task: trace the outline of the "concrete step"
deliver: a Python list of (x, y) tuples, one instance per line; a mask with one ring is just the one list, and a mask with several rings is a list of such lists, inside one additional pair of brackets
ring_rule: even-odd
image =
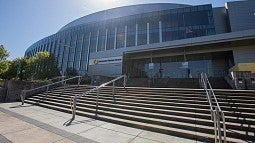
[[(151, 101), (141, 101), (129, 99), (121, 99), (115, 98), (118, 103), (129, 105), (144, 107), (148, 107), (158, 109), (174, 110), (185, 111), (194, 111), (198, 113), (208, 113), (209, 105), (197, 106), (199, 105), (193, 104), (176, 103), (172, 102), (174, 103)], [(100, 96), (99, 101), (111, 103), (113, 100), (113, 98), (105, 97), (101, 97)], [(89, 96), (83, 97), (80, 99), (79, 100), (85, 99), (83, 100), (89, 99), (93, 101), (97, 100), (96, 99), (96, 96), (90, 95)], [(70, 97), (69, 95), (69, 101), (70, 99), (71, 95)]]
[[(145, 91), (149, 92), (154, 91), (160, 91), (160, 93), (169, 92), (169, 91), (174, 92), (174, 91), (179, 92), (186, 92), (190, 93), (191, 90), (193, 94), (194, 93), (204, 93), (204, 90), (202, 89), (198, 89), (180, 88), (157, 88), (139, 87), (127, 87), (124, 89), (122, 88), (124, 87), (115, 87), (117, 88), (125, 90), (126, 91), (133, 91), (137, 92), (141, 91)], [(224, 89), (214, 89), (214, 92), (217, 93), (222, 93), (224, 95), (230, 95), (228, 94), (235, 95), (250, 95), (254, 97), (255, 95), (255, 90), (242, 90)], [(96, 86), (84, 85), (79, 85), (81, 86), (73, 85), (68, 85), (66, 88), (67, 89), (75, 88), (77, 89), (92, 88)], [(107, 86), (103, 89), (107, 90), (106, 89), (110, 90), (111, 88), (111, 86)], [(64, 87), (59, 87), (55, 89), (57, 90), (61, 90), (64, 89)]]
[[(162, 104), (161, 102), (152, 101), (147, 102), (145, 101), (143, 102), (135, 100), (129, 99), (123, 99), (115, 98), (117, 102), (124, 105), (137, 106), (143, 107), (154, 108), (169, 110), (174, 110), (183, 112), (188, 111), (186, 112), (191, 112), (193, 111), (197, 113), (201, 113), (208, 114), (209, 112), (208, 113), (209, 106), (207, 105), (198, 105), (194, 107), (193, 104), (182, 103), (178, 103), (164, 102), (166, 104)], [(226, 106), (222, 106), (221, 108), (226, 112), (226, 115), (244, 118), (254, 118), (255, 116), (253, 115), (254, 109), (250, 109), (248, 110), (244, 108), (239, 107), (238, 109), (234, 108), (230, 108)], [(113, 97), (101, 97), (100, 96), (99, 101), (102, 102), (112, 103), (113, 99)], [(84, 100), (90, 100), (94, 102), (95, 102), (96, 95), (89, 95), (80, 99), (78, 100), (83, 100), (83, 98), (85, 98)], [(72, 96), (64, 95), (61, 95), (63, 98), (64, 96), (68, 99), (66, 100), (70, 100), (70, 97)], [(60, 96), (52, 94), (51, 96), (55, 96), (57, 98)], [(253, 112), (247, 112), (251, 110)]]
[[(153, 88), (129, 87), (125, 89), (120, 87), (116, 87), (115, 103), (113, 99), (111, 86), (102, 89), (99, 98), (98, 119), (120, 124), (125, 124), (140, 128), (144, 128), (158, 132), (169, 134), (180, 133), (180, 136), (195, 137), (202, 141), (209, 142), (213, 141), (213, 124), (211, 120), (211, 115), (209, 110), (209, 106), (206, 99), (204, 91), (200, 89), (195, 89), (159, 88)], [(216, 89), (215, 92), (220, 105), (226, 116), (226, 120), (228, 141), (237, 142), (254, 141), (255, 125), (255, 91), (241, 91)], [(43, 93), (33, 96), (26, 100), (27, 103), (35, 103), (40, 100), (39, 105), (57, 110), (61, 110), (70, 112), (70, 98), (75, 95), (87, 91), (93, 87), (89, 86), (69, 86), (65, 88), (61, 87), (49, 92), (47, 96)], [(78, 99), (77, 108), (77, 113), (86, 116), (95, 117), (96, 105), (96, 93), (94, 92), (84, 97)], [(146, 123), (146, 127), (142, 125)]]
[[(146, 117), (121, 113), (109, 111), (105, 111), (101, 109), (103, 108), (99, 108), (98, 112), (98, 116), (104, 116), (107, 118), (111, 117), (112, 118), (120, 120), (127, 120), (136, 122), (140, 123), (151, 124), (155, 126), (159, 126), (165, 128), (171, 128), (171, 131), (178, 130), (182, 129), (184, 133), (189, 132), (193, 133), (196, 132), (196, 134), (207, 134), (207, 136), (211, 136), (209, 135), (213, 134), (213, 128), (196, 124), (197, 125), (186, 123), (182, 123), (166, 120), (158, 119), (154, 119)], [(228, 131), (228, 133), (227, 131), (228, 137), (240, 139), (240, 138), (244, 139), (248, 139), (251, 140), (252, 138), (252, 136), (248, 136), (243, 133), (243, 134), (239, 130), (238, 135)], [(93, 115), (95, 115), (95, 109), (81, 107), (77, 106), (77, 112), (85, 113), (89, 113)], [(58, 107), (66, 107), (67, 110), (68, 108), (68, 104), (65, 104), (57, 102), (54, 103), (49, 101), (42, 101), (38, 104), (49, 104)], [(114, 123), (116, 122), (114, 121), (110, 121)], [(136, 125), (134, 126), (139, 126), (140, 124)]]
[[(174, 121), (182, 122), (186, 123), (190, 123), (194, 124), (194, 123), (198, 122), (199, 125), (213, 126), (213, 125), (210, 119), (201, 119), (200, 117), (205, 115), (194, 113), (193, 114), (193, 115), (189, 117), (181, 116), (177, 116), (167, 113), (169, 112), (163, 113), (158, 113), (150, 109), (146, 111), (143, 110), (145, 109), (136, 110), (140, 108), (138, 108), (134, 109), (132, 106), (130, 107), (119, 105), (116, 103), (107, 104), (99, 102), (99, 109), (109, 111), (113, 111), (119, 113), (123, 113), (131, 115), (140, 115), (144, 117), (158, 118), (163, 119)], [(253, 128), (245, 127), (245, 125), (241, 122), (242, 123), (237, 123), (235, 122), (231, 124), (228, 123), (228, 117), (226, 117), (227, 124), (228, 128), (238, 130), (238, 129), (242, 131), (255, 132), (255, 129)], [(87, 102), (85, 103), (80, 101), (78, 104), (80, 106), (88, 108), (93, 108), (95, 111), (95, 102)], [(46, 100), (48, 101), (55, 102), (59, 102), (64, 104), (68, 104), (68, 101), (64, 100), (51, 99), (47, 98)], [(196, 118), (196, 121), (192, 120), (189, 119), (192, 118)], [(41, 98), (37, 98), (35, 100), (37, 101)]]
[[(138, 95), (126, 93), (124, 94), (120, 94), (118, 91), (115, 95), (116, 98), (124, 98), (140, 100), (148, 100), (159, 101), (172, 102), (191, 103), (197, 103), (201, 104), (208, 105), (205, 95), (197, 96), (198, 97), (188, 96), (181, 96), (177, 95), (173, 96), (165, 95), (164, 96), (160, 95)], [(255, 100), (244, 100), (230, 99), (217, 98), (221, 106), (241, 107), (248, 108), (255, 108), (255, 104), (254, 106)], [(108, 97), (113, 98), (112, 93), (109, 94), (104, 92), (100, 92), (100, 97)], [(79, 92), (75, 92), (69, 95), (78, 94), (82, 94)], [(96, 95), (96, 93), (91, 93), (92, 95)], [(55, 92), (53, 92), (56, 94), (59, 94)], [(67, 95), (70, 93), (66, 93)]]
[[(125, 88), (127, 89), (120, 88), (116, 88), (116, 91), (120, 94), (124, 94), (128, 93), (131, 95), (137, 95), (141, 96), (146, 95), (166, 95), (168, 96), (173, 95), (177, 95), (179, 96), (184, 95), (188, 95), (194, 97), (200, 97), (196, 95), (205, 95), (205, 93), (204, 91), (200, 89), (196, 90), (186, 89), (178, 89), (180, 90), (174, 89), (170, 89), (172, 88), (166, 89), (161, 89), (153, 88), (155, 89), (148, 92), (146, 89), (142, 88)], [(224, 98), (228, 99), (230, 96), (231, 94), (231, 99), (240, 99), (255, 100), (255, 90), (254, 92), (250, 91), (249, 92), (245, 91), (243, 91), (248, 93), (243, 94), (242, 91), (230, 90), (215, 90), (215, 91), (217, 98)], [(79, 86), (81, 87), (76, 87), (70, 88), (71, 89), (66, 88), (65, 93), (68, 93), (77, 92), (77, 93), (86, 91), (91, 88), (86, 87), (88, 86)], [(112, 87), (102, 88), (101, 92), (110, 93), (108, 94), (112, 93)], [(63, 90), (61, 89), (55, 90), (56, 93), (56, 91), (63, 92)], [(75, 92), (73, 89), (75, 88)]]
[[(204, 96), (204, 101), (190, 100), (168, 99), (170, 98), (160, 98), (141, 97), (137, 97), (123, 96), (115, 95), (115, 99), (119, 101), (135, 102), (142, 103), (146, 103), (153, 104), (157, 102), (159, 102), (158, 105), (167, 105), (178, 106), (187, 107), (208, 109), (208, 103)], [(240, 104), (225, 102), (219, 102), (222, 109), (223, 110), (228, 111), (232, 111), (244, 113), (248, 112), (249, 113), (255, 113), (255, 108), (254, 110), (255, 105), (251, 104)], [(100, 94), (100, 99), (111, 100), (113, 99), (113, 95), (103, 94), (104, 93)], [(95, 98), (96, 94), (92, 94), (95, 96), (86, 96), (89, 98)], [(255, 103), (255, 102), (251, 102), (251, 103)]]

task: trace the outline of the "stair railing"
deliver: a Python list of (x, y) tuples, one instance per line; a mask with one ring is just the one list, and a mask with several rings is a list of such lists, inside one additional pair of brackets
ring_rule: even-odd
[(206, 74), (205, 73), (201, 73), (199, 80), (200, 86), (205, 90), (206, 94), (207, 100), (210, 106), (211, 116), (211, 118), (214, 123), (214, 129), (215, 139), (215, 143), (220, 142), (218, 143), (222, 143), (222, 139), (221, 124), (221, 117), (222, 119), (223, 128), (224, 138), (224, 143), (226, 143), (226, 132), (225, 117), (224, 113), (221, 109), (218, 102), (211, 85)]
[(48, 80), (54, 82), (56, 79), (58, 81), (66, 79), (65, 78), (65, 76), (59, 76), (55, 77), (51, 79)]
[(112, 83), (113, 84), (112, 89), (112, 94), (114, 103), (115, 101), (115, 90), (116, 92), (115, 87), (116, 89), (115, 84), (115, 82), (123, 78), (123, 86), (125, 89), (127, 81), (127, 77), (126, 75), (122, 75), (108, 82), (101, 84), (101, 85), (89, 90), (90, 91), (83, 92), (82, 94), (73, 96), (70, 100), (70, 104), (72, 112), (72, 120), (76, 119), (75, 118), (76, 112), (77, 99), (78, 99), (91, 93), (95, 91), (96, 91), (97, 98), (96, 99), (96, 112), (95, 112), (97, 116), (98, 108), (98, 102), (101, 88), (102, 88)]
[(53, 89), (54, 88), (59, 85), (64, 85), (64, 91), (66, 87), (66, 82), (71, 80), (78, 79), (78, 83), (76, 84), (80, 85), (81, 79), (82, 76), (74, 76), (76, 77), (67, 78), (69, 79), (64, 79), (64, 77), (60, 77), (63, 79), (60, 81), (59, 81), (45, 85), (35, 88), (27, 90), (22, 90), (21, 95), (20, 93), (21, 102), (22, 100), (22, 105), (24, 105), (24, 101), (27, 96), (32, 96), (30, 95), (35, 94), (46, 91), (46, 97), (48, 94), (49, 90)]

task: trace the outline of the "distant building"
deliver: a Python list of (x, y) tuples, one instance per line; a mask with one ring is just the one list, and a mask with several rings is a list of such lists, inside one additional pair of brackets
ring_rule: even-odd
[(47, 37), (35, 43), (27, 49), (25, 56), (30, 57), (41, 51), (48, 51), (53, 53), (57, 58), (59, 67), (61, 71), (65, 71), (67, 67), (73, 67), (82, 75), (87, 74), (94, 75), (117, 76), (123, 74), (127, 74), (131, 77), (149, 77), (176, 78), (197, 77), (199, 72), (204, 72), (213, 77), (221, 77), (226, 75), (230, 69), (235, 70), (249, 70), (255, 72), (255, 1), (250, 0), (248, 1), (239, 1), (226, 3), (225, 7), (212, 8), (212, 4), (193, 6), (189, 5), (166, 3), (145, 4), (128, 6), (110, 9), (94, 13), (80, 18), (71, 22), (60, 29), (57, 33)]

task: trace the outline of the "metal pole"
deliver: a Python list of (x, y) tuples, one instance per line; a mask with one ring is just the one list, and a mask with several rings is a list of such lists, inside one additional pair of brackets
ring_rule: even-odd
[(64, 76), (61, 77), (62, 85), (64, 84)]
[(215, 143), (217, 143), (217, 129), (216, 125), (217, 127), (216, 122), (216, 114), (214, 110), (213, 113), (213, 117), (214, 121), (213, 119), (214, 123), (214, 129), (215, 139)]
[(66, 79), (64, 82), (64, 92), (66, 88)]
[(48, 84), (47, 89), (46, 94), (47, 92), (46, 96), (48, 96), (49, 86)]
[(98, 102), (100, 91), (100, 89), (97, 89), (97, 95), (96, 108), (96, 114), (97, 116), (98, 108)]
[(23, 89), (20, 95), (21, 101), (22, 101), (22, 105), (24, 105), (24, 101), (25, 91)]
[(226, 136), (226, 127), (225, 120), (225, 116), (223, 112), (221, 112), (222, 119), (223, 123), (223, 127), (224, 137), (224, 143), (228, 142), (227, 141)]
[(218, 130), (219, 142), (220, 143), (222, 143), (222, 139), (221, 130), (220, 118), (219, 109), (216, 107), (217, 123)]
[(78, 85), (80, 85), (81, 79), (81, 77), (79, 75), (78, 81)]
[(76, 111), (76, 107), (77, 97), (76, 94), (73, 98), (73, 102), (72, 107), (73, 105), (72, 110), (72, 115), (73, 113), (72, 119), (75, 119)]
[(126, 86), (127, 81), (127, 77), (128, 76), (124, 75), (123, 87), (125, 88)]
[(115, 80), (113, 83), (112, 90), (113, 100), (115, 103)]

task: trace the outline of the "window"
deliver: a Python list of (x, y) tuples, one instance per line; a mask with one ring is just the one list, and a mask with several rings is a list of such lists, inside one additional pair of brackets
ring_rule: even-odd
[(90, 52), (96, 52), (97, 38), (97, 31), (95, 30), (91, 32), (90, 46)]
[(149, 28), (149, 33), (150, 39), (149, 37), (150, 43), (150, 44), (153, 43), (159, 43), (159, 23), (157, 19), (152, 19), (152, 20), (149, 25), (150, 30)]
[(136, 31), (136, 25), (135, 21), (130, 21), (130, 22), (127, 27), (127, 33), (126, 46), (128, 47), (135, 46)]
[(98, 51), (104, 51), (105, 49), (106, 35), (106, 30), (104, 29), (100, 29), (99, 33), (98, 46)]
[(126, 26), (122, 25), (118, 27), (117, 32), (117, 36), (116, 34), (117, 38), (116, 36), (117, 40), (116, 43), (117, 41), (116, 45), (117, 43), (116, 48), (123, 48), (124, 47), (125, 37), (125, 27)]
[(115, 27), (111, 27), (108, 29), (107, 44), (107, 49), (106, 47), (107, 50), (114, 49), (114, 45), (115, 33)]
[(147, 23), (140, 21), (142, 22), (138, 23), (138, 36), (137, 34), (138, 38), (138, 43), (136, 44), (140, 45), (144, 45), (147, 44)]

